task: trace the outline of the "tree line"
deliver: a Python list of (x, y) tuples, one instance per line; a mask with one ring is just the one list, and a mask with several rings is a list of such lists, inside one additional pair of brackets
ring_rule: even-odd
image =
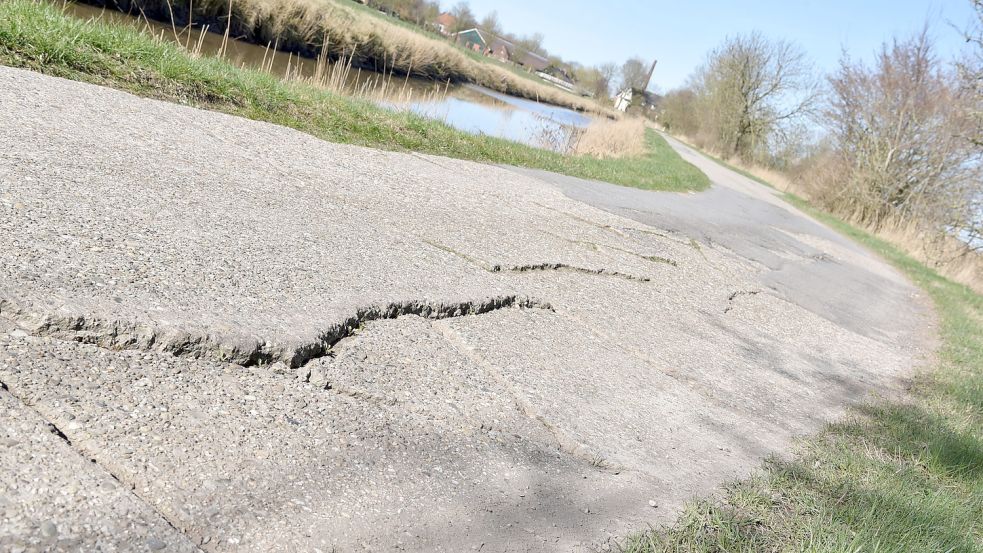
[(814, 200), (835, 213), (874, 228), (887, 223), (912, 222), (945, 236), (959, 235), (974, 249), (983, 250), (983, 45), (983, 0), (973, 0), (976, 19), (964, 33), (970, 49), (956, 62), (939, 58), (928, 27), (910, 36), (896, 37), (882, 45), (870, 64), (843, 54), (836, 70), (821, 78), (800, 47), (786, 41), (769, 39), (758, 33), (727, 37), (690, 77), (684, 86), (665, 94), (658, 118), (667, 129), (725, 157), (784, 171)]

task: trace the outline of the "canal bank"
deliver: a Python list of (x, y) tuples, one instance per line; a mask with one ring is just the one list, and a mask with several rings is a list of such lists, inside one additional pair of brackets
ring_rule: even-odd
[(507, 94), (551, 103), (582, 111), (610, 113), (610, 109), (591, 100), (561, 90), (519, 68), (470, 52), (420, 28), (380, 14), (355, 2), (327, 0), (296, 0), (286, 5), (262, 0), (199, 0), (195, 2), (180, 0), (85, 0), (90, 4), (161, 22), (176, 28), (187, 26), (208, 27), (220, 34), (263, 46), (274, 45), (280, 50), (313, 59), (323, 54), (332, 61), (350, 59), (354, 66), (375, 71), (421, 77), (441, 82), (477, 84)]
[(75, 18), (50, 5), (21, 0), (11, 0), (0, 4), (0, 64), (34, 70), (47, 74), (121, 89), (138, 95), (185, 104), (291, 127), (325, 140), (399, 151), (413, 151), (476, 161), (534, 168), (645, 189), (683, 191), (706, 189), (708, 178), (674, 153), (661, 137), (650, 131), (647, 155), (603, 159), (585, 155), (567, 155), (498, 138), (461, 132), (441, 122), (410, 113), (384, 109), (368, 101), (334, 94), (302, 82), (285, 82), (264, 72), (236, 67), (223, 60), (207, 57), (194, 58), (181, 48), (128, 27)]
[(236, 67), (266, 72), (286, 80), (308, 81), (340, 94), (367, 99), (387, 108), (412, 112), (441, 121), (457, 129), (473, 134), (493, 136), (564, 153), (572, 152), (580, 133), (594, 120), (591, 115), (562, 107), (508, 95), (478, 85), (443, 83), (420, 77), (365, 70), (352, 66), (349, 59), (332, 62), (323, 58), (312, 59), (215, 33), (213, 28), (207, 26), (179, 27), (109, 9), (98, 8), (84, 3), (71, 2), (64, 5), (65, 13), (83, 20), (130, 27), (181, 47), (193, 56), (221, 58)]

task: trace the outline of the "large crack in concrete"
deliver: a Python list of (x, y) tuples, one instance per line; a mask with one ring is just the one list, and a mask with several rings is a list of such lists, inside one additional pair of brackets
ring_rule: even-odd
[(368, 322), (413, 315), (433, 320), (482, 314), (508, 308), (554, 310), (549, 303), (524, 296), (508, 295), (483, 299), (444, 303), (419, 300), (396, 302), (359, 308), (354, 314), (316, 333), (316, 337), (310, 342), (293, 346), (258, 337), (232, 337), (132, 321), (114, 320), (90, 315), (60, 314), (49, 311), (37, 312), (0, 296), (0, 313), (33, 335), (91, 344), (105, 349), (153, 351), (181, 356), (210, 359), (246, 366), (262, 365), (281, 362), (291, 368), (298, 368), (315, 359), (328, 355), (338, 342), (353, 335)]
[[(0, 316), (24, 329), (25, 323), (33, 326), (27, 329), (34, 336), (89, 344), (109, 350), (142, 350), (199, 358), (215, 358), (245, 366), (282, 362), (292, 368), (298, 368), (318, 358), (331, 354), (334, 347), (343, 340), (354, 337), (363, 326), (371, 322), (413, 315), (432, 320), (481, 315), (503, 309), (540, 309), (555, 311), (549, 303), (527, 297), (510, 295), (479, 300), (445, 303), (422, 301), (393, 302), (359, 309), (355, 314), (319, 333), (315, 341), (292, 350), (271, 348), (271, 342), (261, 341), (252, 349), (233, 349), (226, 343), (214, 341), (212, 336), (190, 333), (174, 329), (163, 329), (150, 325), (79, 315), (36, 314), (8, 299), (0, 298)], [(123, 486), (139, 501), (149, 507), (166, 524), (198, 545), (200, 552), (208, 539), (183, 524), (140, 492), (146, 483), (112, 469), (113, 460), (100, 460), (100, 452), (90, 450), (83, 439), (76, 444), (58, 426), (47, 410), (31, 404), (1, 380), (0, 391), (7, 393), (46, 422), (52, 432), (81, 457), (90, 461)], [(561, 432), (539, 416), (535, 416), (557, 440), (561, 450), (583, 457), (577, 450), (580, 445), (565, 438)], [(345, 390), (334, 390), (357, 400), (385, 403), (384, 399)], [(532, 406), (516, 401), (528, 415)]]

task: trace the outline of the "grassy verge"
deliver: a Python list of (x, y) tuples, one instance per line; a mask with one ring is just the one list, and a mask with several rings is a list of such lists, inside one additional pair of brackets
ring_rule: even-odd
[(792, 204), (891, 261), (932, 297), (940, 318), (941, 345), (934, 368), (915, 377), (909, 402), (875, 402), (855, 411), (847, 420), (828, 426), (820, 435), (804, 440), (791, 460), (770, 459), (755, 476), (726, 486), (719, 499), (693, 502), (673, 525), (631, 537), (623, 548), (629, 553), (645, 553), (669, 551), (706, 552), (813, 551), (872, 552), (983, 552), (983, 297), (944, 278), (887, 243), (809, 206), (803, 199), (787, 195)]
[(144, 96), (178, 102), (291, 127), (327, 140), (402, 151), (415, 151), (484, 162), (511, 164), (653, 190), (699, 190), (709, 185), (706, 176), (675, 154), (662, 138), (651, 132), (647, 137), (649, 154), (629, 158), (601, 159), (589, 156), (568, 156), (496, 138), (468, 134), (424, 117), (379, 108), (370, 102), (343, 97), (302, 83), (284, 82), (265, 73), (237, 68), (214, 58), (193, 58), (176, 46), (158, 41), (133, 29), (72, 18), (51, 5), (24, 0), (0, 1), (0, 64), (36, 70), (43, 73), (113, 87)]
[(661, 129), (676, 140), (682, 143), (698, 154), (726, 168), (747, 178), (764, 185), (770, 188), (777, 189), (774, 185), (762, 178), (740, 167), (736, 166), (713, 154), (707, 152), (695, 145), (689, 138), (673, 134), (665, 129)]

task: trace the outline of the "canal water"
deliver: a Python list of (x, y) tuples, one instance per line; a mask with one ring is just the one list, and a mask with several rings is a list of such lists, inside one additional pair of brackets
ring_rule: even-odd
[(592, 118), (571, 110), (507, 95), (474, 85), (463, 85), (453, 89), (443, 96), (426, 96), (419, 100), (385, 103), (390, 108), (408, 110), (429, 118), (440, 120), (455, 128), (474, 134), (483, 134), (502, 138), (556, 151), (565, 152), (573, 147), (581, 130), (590, 124)]
[[(392, 77), (386, 86), (378, 86), (387, 77), (377, 72), (353, 69), (347, 73), (343, 89), (352, 94), (362, 95), (389, 109), (410, 111), (429, 118), (436, 119), (465, 132), (499, 137), (537, 147), (566, 152), (572, 148), (580, 131), (592, 122), (590, 117), (572, 110), (511, 96), (474, 85), (448, 85), (423, 79)], [(170, 25), (84, 4), (68, 3), (65, 7), (66, 12), (76, 17), (132, 26), (183, 46), (204, 56), (217, 56), (223, 53), (223, 35), (196, 27), (190, 29), (174, 28)], [(224, 48), (224, 59), (235, 66), (268, 71), (273, 75), (311, 78), (316, 73), (316, 61), (277, 51), (272, 48), (230, 38)]]

